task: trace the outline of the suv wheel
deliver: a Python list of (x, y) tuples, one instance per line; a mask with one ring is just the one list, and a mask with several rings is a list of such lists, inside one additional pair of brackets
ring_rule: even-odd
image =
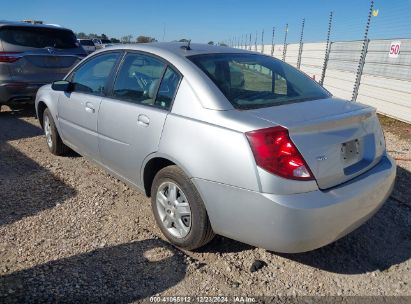
[(65, 154), (68, 150), (68, 148), (62, 141), (56, 127), (52, 116), (49, 110), (49, 109), (46, 108), (43, 114), (43, 128), (46, 138), (47, 145), (49, 149), (50, 152), (55, 155), (61, 155)]
[(207, 213), (202, 200), (194, 185), (181, 169), (176, 166), (169, 166), (159, 171), (154, 179), (151, 191), (152, 210), (157, 223), (165, 237), (173, 244), (184, 249), (192, 250), (200, 247), (211, 241), (215, 235), (210, 224)]

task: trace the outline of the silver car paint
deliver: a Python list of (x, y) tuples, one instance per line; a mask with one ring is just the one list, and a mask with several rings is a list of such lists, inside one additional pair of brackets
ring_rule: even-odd
[(164, 110), (108, 98), (103, 98), (98, 117), (99, 148), (101, 159), (104, 165), (119, 173), (127, 180), (142, 187), (143, 185), (140, 176), (140, 171), (146, 156), (157, 151), (164, 123), (167, 116), (168, 112)]
[[(381, 158), (385, 149), (384, 137), (374, 109), (361, 104), (333, 98), (305, 102), (263, 109), (247, 111), (250, 115), (254, 115), (270, 122), (287, 127), (294, 142), (304, 157), (315, 177), (320, 188), (325, 189), (339, 184), (359, 175), (375, 165)], [(343, 143), (357, 138), (362, 141), (363, 153), (370, 153), (370, 159), (374, 160), (364, 164), (362, 169), (357, 170), (351, 174), (344, 174), (343, 165), (340, 161), (340, 145), (335, 143)], [(367, 140), (367, 134), (376, 134), (379, 141)], [(326, 154), (326, 159), (318, 159)]]
[[(386, 156), (384, 148), (380, 148), (377, 160), (351, 180), (325, 191), (321, 190), (316, 181), (291, 181), (271, 174), (256, 166), (254, 158), (244, 132), (283, 124), (290, 129), (290, 135), (300, 150), (304, 144), (321, 147), (322, 142), (317, 140), (316, 136), (323, 126), (327, 137), (334, 132), (340, 133), (341, 138), (349, 140), (359, 130), (370, 130), (383, 137), (373, 109), (363, 105), (335, 100), (306, 102), (295, 104), (293, 115), (286, 114), (289, 105), (256, 111), (236, 111), (214, 84), (198, 68), (188, 61), (179, 46), (159, 43), (150, 45), (117, 46), (110, 49), (133, 49), (155, 54), (172, 63), (183, 76), (171, 112), (165, 115), (164, 126), (161, 131), (161, 118), (154, 133), (150, 131), (143, 135), (143, 142), (134, 138), (138, 126), (138, 116), (150, 108), (141, 105), (132, 115), (116, 112), (116, 106), (111, 108), (111, 116), (103, 113), (99, 121), (97, 132), (100, 142), (109, 143), (104, 152), (115, 164), (93, 157), (89, 157), (116, 176), (142, 190), (142, 179), (145, 167), (149, 160), (156, 157), (166, 158), (179, 165), (195, 183), (203, 199), (215, 232), (244, 242), (283, 252), (294, 252), (310, 250), (324, 245), (347, 233), (366, 220), (382, 203), (391, 191), (395, 175), (395, 164)], [(40, 100), (48, 105), (53, 115), (59, 120), (56, 105), (58, 93), (46, 86), (39, 90), (36, 100), (36, 109)], [(205, 52), (239, 52), (234, 49), (199, 46), (189, 54)], [(320, 149), (311, 155), (309, 150), (302, 152), (305, 158), (317, 157), (328, 152)], [(146, 143), (145, 138), (153, 136), (144, 149), (132, 148), (131, 144)], [(65, 142), (65, 125), (57, 121), (56, 125)], [(318, 110), (315, 106), (316, 102), (324, 103), (326, 108)], [(371, 112), (371, 120), (364, 124), (363, 113), (368, 119)], [(332, 185), (335, 180), (331, 180), (319, 185)], [(69, 145), (82, 155), (86, 152)], [(128, 162), (133, 170), (123, 169)], [(327, 120), (328, 113), (336, 123)], [(121, 146), (127, 147), (130, 151), (122, 151)], [(354, 127), (349, 128), (350, 116)], [(144, 153), (139, 156), (132, 153)], [(315, 125), (312, 129), (305, 127)]]
[(206, 200), (207, 211), (214, 231), (219, 234), (250, 244), (279, 252), (297, 253), (312, 250), (332, 242), (344, 236), (362, 224), (376, 212), (385, 201), (391, 192), (395, 177), (395, 165), (392, 159), (384, 157), (382, 162), (366, 173), (347, 183), (325, 192), (320, 190), (290, 195), (279, 195), (256, 192), (201, 179), (192, 179), (200, 193)]
[(97, 128), (98, 115), (101, 103), (102, 97), (77, 92), (65, 93), (66, 92), (59, 94), (58, 105), (59, 124), (61, 129), (61, 137), (73, 147), (81, 153), (98, 161), (100, 160), (99, 147), (99, 138)]

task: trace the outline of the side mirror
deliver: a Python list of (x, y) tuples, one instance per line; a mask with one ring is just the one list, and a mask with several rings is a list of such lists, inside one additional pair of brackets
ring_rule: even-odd
[(60, 91), (67, 92), (71, 91), (72, 87), (72, 84), (69, 82), (64, 80), (60, 80), (58, 81), (54, 81), (52, 84), (52, 89), (56, 91)]

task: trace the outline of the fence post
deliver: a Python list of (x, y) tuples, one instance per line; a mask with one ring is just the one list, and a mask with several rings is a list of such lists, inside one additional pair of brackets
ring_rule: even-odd
[(271, 51), (271, 56), (273, 56), (274, 52), (274, 42), (275, 32), (275, 28), (274, 26), (272, 32), (272, 36)]
[(362, 74), (365, 62), (366, 55), (368, 50), (369, 40), (368, 38), (363, 44), (362, 51), (360, 57), (356, 78), (353, 90), (352, 100), (350, 101), (356, 101), (358, 94), (359, 88), (361, 81)]
[(361, 80), (361, 78), (365, 61), (365, 58), (367, 53), (369, 41), (368, 37), (368, 33), (372, 16), (373, 9), (374, 5), (374, 1), (372, 0), (371, 0), (370, 4), (370, 8), (366, 25), (365, 30), (363, 43), (361, 53), (357, 70), (356, 78), (353, 90), (352, 99), (352, 101), (356, 101)]
[(284, 43), (283, 48), (282, 60), (285, 61), (286, 54), (287, 44), (287, 40), (288, 28), (288, 24), (287, 22), (285, 29)]
[(251, 52), (252, 39), (251, 41), (252, 37), (251, 39), (251, 34), (250, 32), (249, 39), (249, 49)]
[(256, 31), (254, 45), (254, 51), (257, 52), (257, 43), (258, 35), (258, 31)]
[(326, 43), (326, 47), (323, 65), (322, 70), (321, 78), (319, 82), (322, 86), (324, 81), (328, 62), (330, 50), (331, 48), (330, 38), (332, 23), (333, 16), (333, 12), (331, 11), (330, 13), (328, 27), (327, 38)]
[(264, 28), (262, 31), (261, 44), (262, 42), (261, 53), (264, 53)]
[(300, 39), (298, 55), (297, 62), (297, 68), (300, 69), (301, 62), (301, 58), (303, 49), (303, 37), (305, 21), (305, 18), (303, 18), (302, 22), (302, 26), (301, 30)]

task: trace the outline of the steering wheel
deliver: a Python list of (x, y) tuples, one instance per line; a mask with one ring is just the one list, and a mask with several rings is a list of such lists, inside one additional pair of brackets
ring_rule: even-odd
[(144, 91), (144, 92), (148, 91), (149, 88), (152, 81), (151, 79), (148, 79), (146, 75), (142, 73), (138, 72), (133, 72), (132, 75), (136, 80), (139, 85)]

